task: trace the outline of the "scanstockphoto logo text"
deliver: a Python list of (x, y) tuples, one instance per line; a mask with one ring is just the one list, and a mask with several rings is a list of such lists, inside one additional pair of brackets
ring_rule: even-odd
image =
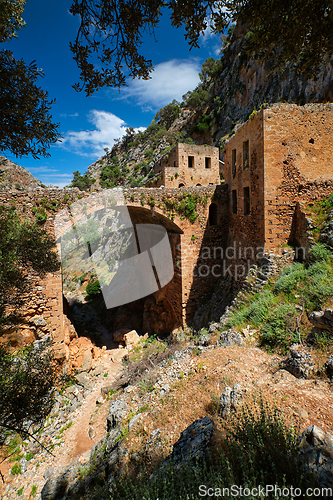
[(277, 485), (261, 485), (254, 487), (245, 487), (237, 485), (232, 485), (231, 487), (221, 488), (215, 488), (204, 485), (199, 485), (199, 497), (218, 497), (251, 498), (260, 498), (264, 497), (275, 498), (283, 498), (290, 499), (299, 497), (314, 498), (332, 498), (333, 494), (333, 489), (329, 487), (315, 488), (307, 488), (305, 491), (300, 488), (291, 486), (287, 487), (281, 487)]
[[(204, 246), (196, 257), (196, 251), (188, 247), (182, 250), (179, 244), (177, 248), (178, 252), (181, 252), (181, 260), (176, 261), (176, 273), (180, 276), (184, 268), (192, 268), (192, 273), (194, 278), (202, 278), (211, 277), (218, 278), (230, 276), (236, 279), (246, 277), (251, 271), (251, 269), (257, 269), (259, 265), (261, 270), (264, 274), (269, 271), (271, 258), (281, 258), (288, 250), (280, 247), (268, 250), (262, 247), (243, 246), (234, 242), (234, 244), (225, 248), (212, 246)], [(306, 254), (306, 249), (303, 247), (297, 247), (293, 249), (295, 260), (302, 260)]]

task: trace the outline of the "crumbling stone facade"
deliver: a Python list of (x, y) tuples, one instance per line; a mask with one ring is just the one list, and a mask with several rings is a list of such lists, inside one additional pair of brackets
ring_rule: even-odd
[(219, 169), (219, 148), (205, 145), (191, 145), (182, 143), (178, 143), (171, 151), (161, 162), (155, 169), (155, 173), (161, 176), (156, 186), (174, 187), (172, 188), (195, 186), (204, 186), (220, 184)]
[(333, 103), (325, 104), (308, 104), (304, 106), (289, 104), (276, 104), (260, 111), (239, 127), (225, 145), (225, 180), (228, 186), (230, 222), (230, 236), (242, 245), (248, 244), (273, 250), (289, 241), (296, 203), (316, 200), (328, 195), (333, 189)]

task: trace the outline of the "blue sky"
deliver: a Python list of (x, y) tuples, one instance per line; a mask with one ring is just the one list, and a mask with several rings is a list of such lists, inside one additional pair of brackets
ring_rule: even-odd
[(152, 59), (155, 70), (150, 81), (132, 80), (127, 87), (120, 89), (104, 88), (89, 98), (73, 89), (72, 85), (79, 81), (79, 73), (69, 48), (69, 42), (74, 40), (79, 21), (68, 12), (72, 0), (27, 0), (24, 16), (27, 25), (18, 34), (18, 38), (2, 46), (13, 51), (15, 57), (24, 59), (28, 63), (36, 59), (37, 66), (42, 69), (45, 75), (38, 83), (56, 102), (52, 108), (53, 121), (60, 123), (60, 132), (64, 140), (49, 149), (51, 157), (35, 160), (31, 157), (17, 158), (7, 150), (0, 153), (25, 168), (44, 183), (62, 187), (71, 181), (73, 171), (78, 170), (83, 174), (89, 165), (104, 154), (104, 147), (112, 148), (115, 139), (120, 138), (129, 126), (136, 128), (147, 127), (159, 109), (174, 99), (181, 100), (183, 94), (195, 88), (199, 81), (198, 73), (204, 60), (209, 57), (218, 57), (220, 46), (219, 37), (208, 33), (204, 37), (200, 36), (200, 48), (190, 51), (182, 29), (173, 29), (167, 16), (163, 17), (159, 27), (156, 31), (156, 39), (147, 35), (141, 48), (143, 55)]

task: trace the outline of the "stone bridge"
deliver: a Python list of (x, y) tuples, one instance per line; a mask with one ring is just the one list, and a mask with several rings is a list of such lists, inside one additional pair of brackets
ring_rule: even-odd
[[(171, 188), (146, 188), (124, 189), (123, 194), (133, 224), (160, 224), (167, 230), (174, 264), (174, 277), (167, 285), (153, 294), (155, 301), (164, 309), (169, 309), (168, 313), (173, 322), (172, 329), (190, 324), (196, 310), (201, 301), (213, 287), (219, 275), (217, 267), (221, 264), (222, 253), (227, 243), (228, 233), (227, 222), (228, 214), (227, 191), (225, 186), (209, 186), (205, 187)], [(19, 332), (13, 332), (11, 341), (15, 342), (15, 336), (23, 335), (26, 343), (51, 332), (54, 342), (57, 359), (64, 359), (71, 336), (72, 327), (64, 309), (62, 282), (62, 270), (42, 279), (38, 276), (30, 276), (31, 286), (24, 313), (28, 324)], [(91, 194), (68, 188), (66, 189), (36, 189), (30, 192), (9, 192), (0, 196), (0, 203), (13, 205), (28, 218), (35, 220), (39, 212), (47, 215), (44, 227), (48, 233), (54, 235), (54, 220), (57, 213), (79, 200), (83, 200)], [(219, 250), (212, 252), (206, 250), (213, 247)], [(211, 272), (215, 264), (215, 272)]]

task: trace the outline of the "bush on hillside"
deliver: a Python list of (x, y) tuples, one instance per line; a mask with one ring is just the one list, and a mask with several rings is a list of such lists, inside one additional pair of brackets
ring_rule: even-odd
[(49, 413), (52, 407), (53, 402), (52, 393), (55, 381), (55, 370), (53, 364), (53, 357), (51, 341), (40, 341), (37, 345), (28, 347), (15, 353), (9, 353), (4, 346), (0, 346), (0, 428), (17, 432), (24, 436), (26, 432), (29, 432), (33, 423), (39, 427), (43, 425), (43, 421)]
[[(215, 489), (231, 488), (232, 484), (251, 489), (260, 485), (275, 485), (300, 487), (305, 489), (308, 479), (302, 471), (298, 455), (298, 447), (300, 440), (300, 432), (298, 423), (287, 423), (279, 408), (269, 406), (260, 399), (255, 403), (244, 407), (232, 416), (224, 426), (227, 433), (226, 437), (219, 436), (220, 448), (215, 443), (208, 458), (185, 463), (176, 468), (172, 463), (164, 464), (162, 470), (159, 465), (151, 476), (151, 470), (144, 462), (138, 469), (141, 473), (137, 475), (129, 469), (128, 473), (113, 479), (111, 494), (107, 484), (101, 485), (91, 492), (90, 500), (115, 500), (121, 498), (136, 500), (170, 500), (207, 498), (207, 495), (198, 495), (204, 492), (200, 485)], [(230, 495), (221, 496), (230, 499)], [(280, 498), (273, 495), (269, 498)]]
[(277, 306), (268, 316), (260, 332), (260, 339), (261, 345), (268, 347), (270, 349), (278, 348), (283, 352), (287, 351), (288, 346), (298, 342), (298, 336), (296, 332), (296, 311), (294, 305), (282, 303)]
[(100, 294), (101, 290), (100, 284), (98, 280), (93, 281), (89, 282), (86, 288), (86, 292), (89, 297), (92, 298)]
[(73, 179), (71, 183), (72, 188), (73, 187), (77, 187), (82, 191), (89, 191), (90, 187), (97, 181), (93, 178), (89, 178), (86, 174), (82, 175), (81, 175), (79, 171), (75, 171), (74, 173), (73, 171)]
[(239, 310), (230, 317), (228, 321), (226, 326), (230, 328), (230, 327), (239, 326), (246, 322), (250, 322), (256, 327), (258, 327), (265, 322), (270, 313), (271, 309), (274, 304), (276, 299), (273, 294), (269, 291), (264, 291), (256, 296), (254, 300), (248, 305)]

